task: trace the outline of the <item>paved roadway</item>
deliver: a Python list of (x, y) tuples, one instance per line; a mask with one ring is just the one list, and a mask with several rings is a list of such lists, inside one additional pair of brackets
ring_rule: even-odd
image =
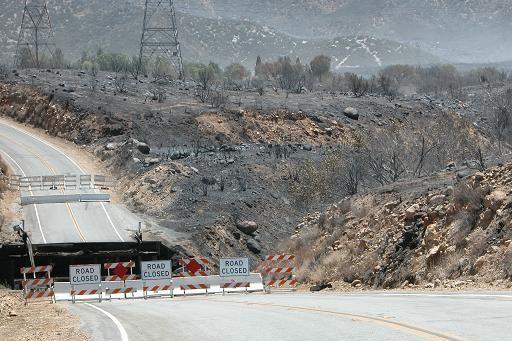
[(418, 294), (396, 293), (350, 294), (292, 294), (274, 293), (269, 295), (264, 294), (199, 296), (182, 298), (167, 298), (143, 300), (114, 300), (110, 302), (69, 304), (70, 309), (80, 317), (84, 329), (96, 340), (313, 340), (510, 340), (510, 326), (512, 322), (512, 294)]
[[(25, 220), (25, 228), (29, 233), (34, 244), (44, 244), (78, 242), (119, 242), (132, 240), (130, 236), (137, 228), (139, 219), (122, 206), (106, 203), (92, 202), (94, 203), (72, 203), (28, 205), (23, 207), (23, 216)], [(25, 176), (57, 175), (72, 174), (80, 175), (86, 174), (82, 167), (57, 147), (5, 120), (0, 120), (0, 154), (10, 166), (14, 174)], [(94, 189), (87, 190), (61, 191), (33, 191), (33, 195), (46, 195), (68, 193), (95, 193)]]

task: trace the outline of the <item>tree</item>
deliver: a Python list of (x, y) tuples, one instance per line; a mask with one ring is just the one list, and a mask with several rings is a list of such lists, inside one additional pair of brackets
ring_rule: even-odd
[(498, 142), (498, 149), (500, 155), (503, 151), (503, 143), (505, 142), (506, 138), (510, 136), (512, 129), (512, 89), (507, 89), (503, 94), (497, 95), (494, 99), (495, 104), (491, 118), (491, 122), (493, 131), (495, 137)]
[(349, 73), (345, 75), (345, 77), (349, 83), (350, 90), (351, 90), (355, 97), (361, 97), (365, 95), (368, 91), (369, 89), (369, 85), (368, 81), (361, 76), (359, 76), (353, 73)]
[(248, 75), (249, 74), (246, 68), (242, 65), (238, 63), (232, 63), (226, 67), (224, 74), (230, 80), (237, 80), (239, 81), (245, 79)]
[(314, 76), (318, 78), (321, 83), (322, 81), (322, 77), (330, 72), (331, 64), (331, 58), (327, 56), (323, 55), (319, 55), (314, 58), (310, 63), (311, 70)]
[(255, 75), (258, 76), (262, 73), (262, 61), (260, 56), (258, 55), (256, 60), (255, 71)]

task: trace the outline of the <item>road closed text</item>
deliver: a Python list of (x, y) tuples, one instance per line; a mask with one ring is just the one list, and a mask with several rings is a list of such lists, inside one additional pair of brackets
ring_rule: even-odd
[(73, 265), (69, 267), (70, 282), (72, 285), (95, 284), (101, 284), (101, 264), (93, 264), (91, 265), (79, 265), (73, 266)]
[(151, 262), (141, 262), (141, 278), (144, 280), (154, 280), (171, 279), (172, 275), (172, 270), (171, 261), (153, 261)]
[(220, 277), (239, 276), (250, 276), (249, 258), (221, 258), (220, 261)]

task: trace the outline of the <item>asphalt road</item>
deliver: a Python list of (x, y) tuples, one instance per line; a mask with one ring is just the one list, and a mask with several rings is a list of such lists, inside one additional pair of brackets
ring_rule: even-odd
[(275, 294), (241, 294), (204, 296), (142, 300), (114, 300), (110, 302), (69, 304), (71, 310), (80, 317), (84, 330), (90, 334), (94, 340), (301, 340), (502, 340), (510, 339), (509, 327), (512, 322), (512, 294), (415, 294), (393, 293), (358, 294)]
[[(78, 242), (113, 242), (132, 241), (130, 236), (137, 228), (140, 220), (123, 206), (107, 203), (92, 202), (88, 203), (74, 203), (40, 204), (23, 206), (23, 216), (25, 220), (25, 228), (31, 237), (33, 244), (44, 244)], [(82, 175), (86, 173), (81, 166), (62, 151), (41, 138), (21, 129), (7, 121), (0, 120), (0, 154), (10, 166), (14, 174), (25, 176), (58, 175)], [(97, 193), (95, 189), (81, 189), (83, 190), (35, 191), (23, 194), (43, 195), (83, 193)]]

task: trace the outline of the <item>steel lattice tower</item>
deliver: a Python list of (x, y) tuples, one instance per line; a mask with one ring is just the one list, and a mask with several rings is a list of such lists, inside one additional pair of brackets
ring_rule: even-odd
[(159, 55), (165, 57), (175, 69), (180, 79), (184, 79), (183, 64), (179, 40), (174, 7), (173, 0), (146, 0), (145, 5), (143, 27), (140, 47), (139, 68), (142, 68), (143, 57), (151, 58)]
[(53, 31), (47, 5), (46, 0), (25, 0), (22, 23), (20, 29), (15, 58), (15, 67), (20, 67), (26, 50), (29, 55), (25, 56), (31, 59), (33, 67), (40, 67), (40, 58), (43, 53), (48, 53), (50, 58), (53, 56), (55, 45), (53, 38)]

